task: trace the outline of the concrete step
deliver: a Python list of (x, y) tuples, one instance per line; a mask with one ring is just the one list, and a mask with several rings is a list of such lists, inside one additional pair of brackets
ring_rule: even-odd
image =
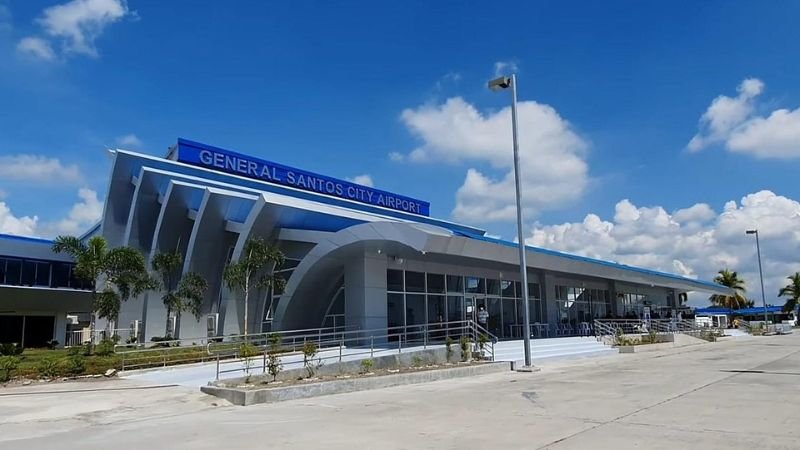
[[(592, 337), (570, 337), (566, 338), (540, 339), (532, 341), (532, 358), (537, 359), (547, 359), (564, 357), (587, 356), (606, 354), (612, 354), (618, 351), (614, 348), (607, 346)], [(496, 344), (494, 350), (495, 360), (506, 361), (518, 361), (524, 359), (524, 352), (523, 343), (520, 339), (516, 341), (504, 341)]]

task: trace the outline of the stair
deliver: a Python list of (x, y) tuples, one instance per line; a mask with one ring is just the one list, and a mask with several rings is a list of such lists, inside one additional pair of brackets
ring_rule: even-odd
[[(565, 337), (561, 338), (537, 339), (531, 340), (532, 360), (583, 357), (616, 354), (619, 350), (599, 342), (593, 337)], [(524, 349), (522, 340), (514, 340), (512, 341), (502, 341), (495, 344), (495, 361), (524, 361)]]

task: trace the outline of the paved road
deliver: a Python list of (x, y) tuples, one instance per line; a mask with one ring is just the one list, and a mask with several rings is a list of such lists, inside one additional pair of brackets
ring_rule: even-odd
[[(302, 400), (243, 408), (223, 405), (181, 386), (139, 390), (133, 381), (106, 382), (88, 386), (69, 384), (0, 390), (0, 449), (172, 449), (317, 448), (336, 449), (499, 448), (608, 449), (743, 448), (797, 449), (800, 445), (798, 390), (800, 379), (800, 335), (752, 338), (670, 350), (654, 354), (622, 355), (545, 364), (538, 374), (511, 373)], [(48, 394), (42, 391), (67, 388), (129, 387), (135, 389), (103, 392)]]

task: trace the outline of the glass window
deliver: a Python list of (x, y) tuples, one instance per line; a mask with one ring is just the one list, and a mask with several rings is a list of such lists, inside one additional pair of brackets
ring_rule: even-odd
[[(426, 324), (425, 295), (421, 294), (406, 294), (406, 325), (408, 326)], [(410, 329), (408, 333), (414, 333), (418, 329)], [(420, 335), (418, 336), (409, 336), (409, 339), (414, 339), (417, 337), (423, 337)]]
[(427, 276), (427, 292), (432, 293), (445, 293), (445, 279), (444, 275), (440, 274), (432, 274), (428, 273)]
[(539, 283), (530, 283), (528, 284), (529, 288), (529, 298), (534, 298), (541, 299), (542, 297), (541, 292), (541, 288)]
[(461, 276), (447, 275), (446, 278), (447, 288), (447, 292), (453, 292), (464, 293), (464, 278)]
[(296, 268), (299, 265), (300, 261), (299, 259), (292, 259), (286, 258), (283, 264), (276, 270), (281, 270), (292, 269)]
[(37, 262), (36, 266), (35, 285), (40, 286), (49, 286), (50, 282), (50, 263), (42, 262)]
[[(387, 296), (387, 305), (388, 325), (390, 328), (403, 326), (403, 294), (389, 293)], [(390, 333), (396, 333), (398, 330), (390, 330)]]
[(447, 321), (451, 322), (464, 320), (464, 298), (461, 296), (447, 296)]
[(516, 297), (515, 296), (514, 288), (515, 284), (514, 282), (503, 280), (500, 284), (501, 284), (501, 292), (503, 297), (512, 298)]
[(6, 265), (6, 284), (13, 285), (19, 285), (21, 280), (21, 274), (22, 264), (21, 260), (8, 259)]
[(22, 268), (22, 280), (21, 284), (24, 286), (33, 286), (35, 279), (36, 263), (29, 261), (23, 261)]
[(501, 291), (500, 284), (500, 280), (488, 279), (486, 280), (487, 286), (487, 294), (490, 295), (494, 295), (499, 296)]
[(71, 265), (64, 263), (54, 263), (53, 268), (52, 287), (69, 287), (70, 269)]
[(405, 271), (406, 292), (425, 292), (425, 273), (420, 272)]
[(516, 300), (512, 298), (504, 298), (502, 301), (502, 312), (503, 324), (502, 331), (504, 337), (517, 337), (518, 330), (515, 330), (511, 325), (518, 323), (518, 320), (515, 313), (516, 305)]
[(445, 297), (438, 295), (428, 295), (427, 302), (427, 315), (428, 323), (440, 323), (446, 321), (445, 308)]
[(486, 307), (489, 314), (487, 322), (488, 324), (488, 331), (497, 336), (501, 336), (502, 320), (502, 307), (500, 298), (488, 298)]
[(345, 289), (341, 289), (337, 294), (336, 298), (335, 298), (333, 303), (328, 314), (331, 315), (339, 315), (344, 314), (345, 302)]
[(467, 277), (466, 284), (466, 293), (478, 293), (482, 294), (485, 293), (484, 287), (484, 280), (481, 278)]
[(403, 272), (400, 270), (387, 270), (387, 291), (403, 291)]

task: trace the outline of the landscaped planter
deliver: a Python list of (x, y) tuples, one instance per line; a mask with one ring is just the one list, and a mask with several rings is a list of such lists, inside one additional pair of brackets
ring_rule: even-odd
[(285, 386), (274, 386), (232, 387), (210, 386), (201, 387), (202, 392), (225, 399), (234, 404), (244, 406), (262, 403), (268, 403), (342, 393), (376, 389), (409, 384), (414, 384), (470, 376), (509, 371), (510, 362), (487, 363), (456, 365), (427, 370), (411, 371), (386, 375), (364, 376), (353, 376), (349, 378), (345, 378)]

